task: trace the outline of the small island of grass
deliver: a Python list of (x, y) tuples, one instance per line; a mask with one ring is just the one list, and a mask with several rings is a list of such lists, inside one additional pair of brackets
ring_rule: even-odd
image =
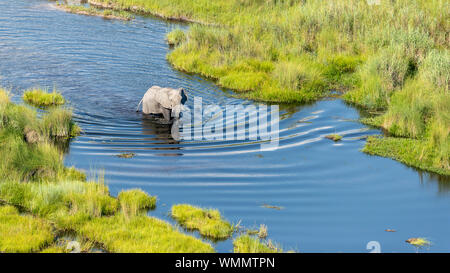
[(54, 89), (51, 93), (39, 88), (34, 88), (32, 89), (26, 90), (23, 95), (23, 100), (27, 103), (34, 106), (41, 107), (46, 107), (63, 105), (65, 102), (65, 100), (61, 94), (55, 90)]
[(186, 204), (180, 204), (172, 206), (171, 213), (172, 217), (180, 223), (185, 228), (194, 230), (198, 230), (200, 234), (206, 237), (214, 239), (223, 239), (227, 238), (231, 236), (233, 232), (233, 228), (231, 224), (223, 219), (222, 218), (218, 210), (210, 209), (204, 209), (190, 205)]
[(326, 135), (325, 138), (332, 140), (336, 142), (340, 141), (342, 138), (343, 137), (337, 134), (329, 134), (331, 135)]

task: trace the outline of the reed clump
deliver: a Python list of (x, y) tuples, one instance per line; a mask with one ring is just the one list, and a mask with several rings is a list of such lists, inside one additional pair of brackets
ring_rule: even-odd
[(118, 199), (120, 203), (122, 213), (126, 216), (134, 216), (139, 214), (144, 211), (156, 208), (156, 197), (149, 195), (140, 189), (132, 189), (125, 191), (121, 191), (118, 196)]

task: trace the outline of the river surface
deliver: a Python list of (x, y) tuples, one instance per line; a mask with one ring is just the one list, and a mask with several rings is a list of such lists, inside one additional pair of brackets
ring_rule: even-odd
[[(35, 0), (0, 0), (0, 84), (11, 89), (15, 101), (19, 102), (23, 90), (34, 86), (57, 87), (69, 101), (84, 134), (72, 141), (65, 160), (66, 165), (78, 167), (91, 174), (102, 170), (113, 196), (125, 189), (140, 188), (158, 197), (158, 208), (148, 214), (173, 222), (168, 215), (171, 206), (180, 202), (219, 209), (226, 219), (250, 228), (264, 224), (268, 226), (269, 238), (287, 250), (302, 252), (367, 252), (366, 246), (369, 241), (379, 241), (382, 252), (416, 252), (415, 248), (404, 242), (411, 237), (426, 237), (434, 244), (421, 252), (450, 252), (450, 203), (449, 184), (445, 178), (420, 172), (390, 159), (366, 155), (360, 151), (365, 142), (364, 137), (381, 133), (358, 123), (359, 112), (340, 100), (323, 100), (311, 105), (280, 106), (279, 149), (272, 151), (260, 151), (257, 143), (250, 141), (174, 141), (170, 135), (170, 129), (135, 112), (136, 105), (149, 87), (154, 85), (186, 88), (190, 97), (202, 97), (204, 103), (250, 105), (255, 103), (231, 97), (233, 92), (220, 89), (210, 81), (174, 70), (164, 57), (170, 50), (164, 39), (165, 34), (175, 27), (189, 27), (149, 17), (138, 17), (130, 23), (66, 13), (52, 7), (51, 2)], [(213, 244), (221, 252), (232, 252), (231, 239)], [(338, 144), (323, 137), (331, 132), (345, 136)], [(115, 156), (123, 152), (134, 152), (135, 158), (120, 158)], [(279, 206), (281, 210), (266, 208), (263, 204)], [(385, 232), (393, 228), (397, 232)], [(192, 108), (191, 98), (187, 105)]]

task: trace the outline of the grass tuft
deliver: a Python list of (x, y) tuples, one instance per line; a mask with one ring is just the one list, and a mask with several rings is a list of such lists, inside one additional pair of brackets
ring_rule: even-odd
[(26, 90), (23, 95), (23, 100), (28, 103), (34, 106), (43, 107), (56, 106), (61, 105), (65, 103), (65, 101), (62, 95), (54, 89), (52, 93), (50, 93), (45, 90), (38, 88), (32, 88), (34, 89)]
[(190, 205), (186, 204), (181, 204), (177, 205), (173, 205), (171, 210), (171, 214), (173, 218), (177, 220), (183, 227), (194, 230), (198, 230), (201, 235), (214, 239), (223, 239), (227, 238), (231, 236), (233, 232), (233, 228), (231, 224), (227, 221), (223, 220), (218, 210), (208, 209), (204, 209)]
[(282, 249), (274, 245), (271, 241), (263, 242), (257, 238), (247, 235), (240, 235), (240, 236), (235, 239), (234, 239), (233, 243), (234, 249), (234, 253), (281, 253)]
[(406, 241), (406, 242), (416, 247), (421, 247), (430, 246), (431, 244), (431, 242), (425, 238), (411, 238), (407, 240)]
[(147, 210), (156, 208), (156, 197), (150, 196), (146, 193), (139, 189), (132, 189), (125, 191), (121, 191), (118, 196), (122, 212), (126, 217), (132, 216), (136, 216), (141, 212)]
[(182, 30), (177, 28), (168, 33), (166, 37), (167, 41), (170, 46), (178, 46), (185, 42), (187, 39), (185, 32)]
[(61, 138), (65, 139), (75, 137), (79, 135), (81, 131), (79, 126), (73, 122), (72, 117), (72, 111), (68, 109), (60, 108), (53, 108), (43, 115), (42, 122), (42, 130), (45, 135), (51, 138)]

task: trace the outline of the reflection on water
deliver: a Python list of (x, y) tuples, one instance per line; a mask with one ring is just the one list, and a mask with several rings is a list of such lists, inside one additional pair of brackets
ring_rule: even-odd
[[(383, 252), (416, 251), (403, 241), (411, 237), (428, 237), (433, 243), (430, 251), (450, 251), (449, 221), (450, 199), (448, 178), (423, 173), (392, 160), (364, 154), (359, 150), (364, 146), (366, 136), (381, 133), (357, 122), (359, 111), (338, 100), (326, 100), (310, 105), (280, 105), (279, 149), (272, 151), (261, 151), (259, 141), (191, 140), (174, 140), (171, 126), (160, 124), (152, 118), (135, 112), (136, 105), (150, 86), (155, 85), (186, 89), (189, 95), (187, 107), (193, 108), (192, 97), (202, 97), (204, 104), (231, 105), (259, 105), (253, 102), (237, 99), (208, 81), (172, 69), (165, 59), (168, 49), (163, 37), (176, 25), (159, 20), (139, 17), (130, 22), (120, 22), (66, 13), (52, 9), (48, 1), (0, 0), (0, 65), (1, 85), (11, 87), (15, 101), (19, 101), (22, 90), (32, 86), (57, 86), (73, 107), (76, 119), (84, 131), (83, 135), (71, 142), (65, 163), (89, 171), (95, 169), (104, 170), (107, 183), (114, 195), (124, 189), (138, 187), (158, 197), (158, 208), (150, 214), (172, 221), (167, 215), (172, 204), (183, 203), (218, 208), (229, 221), (251, 228), (264, 224), (268, 226), (269, 238), (282, 245), (284, 249), (300, 251), (366, 252), (367, 241), (379, 241)], [(217, 250), (227, 252), (232, 249), (231, 240), (216, 243)], [(344, 136), (337, 144), (323, 137), (333, 132)], [(115, 155), (125, 152), (136, 153), (134, 158), (120, 158)], [(266, 209), (262, 204), (281, 206), (283, 210)], [(384, 232), (388, 228), (397, 229), (395, 233)]]
[(179, 134), (179, 126), (178, 121), (173, 122), (175, 123), (169, 124), (161, 123), (161, 118), (156, 118), (150, 115), (143, 115), (142, 120), (142, 134), (146, 136), (153, 136), (148, 140), (154, 141), (158, 144), (165, 145), (163, 146), (153, 147), (149, 149), (157, 150), (170, 151), (166, 153), (158, 153), (159, 156), (182, 156), (181, 149), (179, 145), (180, 143), (179, 141), (174, 139), (173, 134)]

